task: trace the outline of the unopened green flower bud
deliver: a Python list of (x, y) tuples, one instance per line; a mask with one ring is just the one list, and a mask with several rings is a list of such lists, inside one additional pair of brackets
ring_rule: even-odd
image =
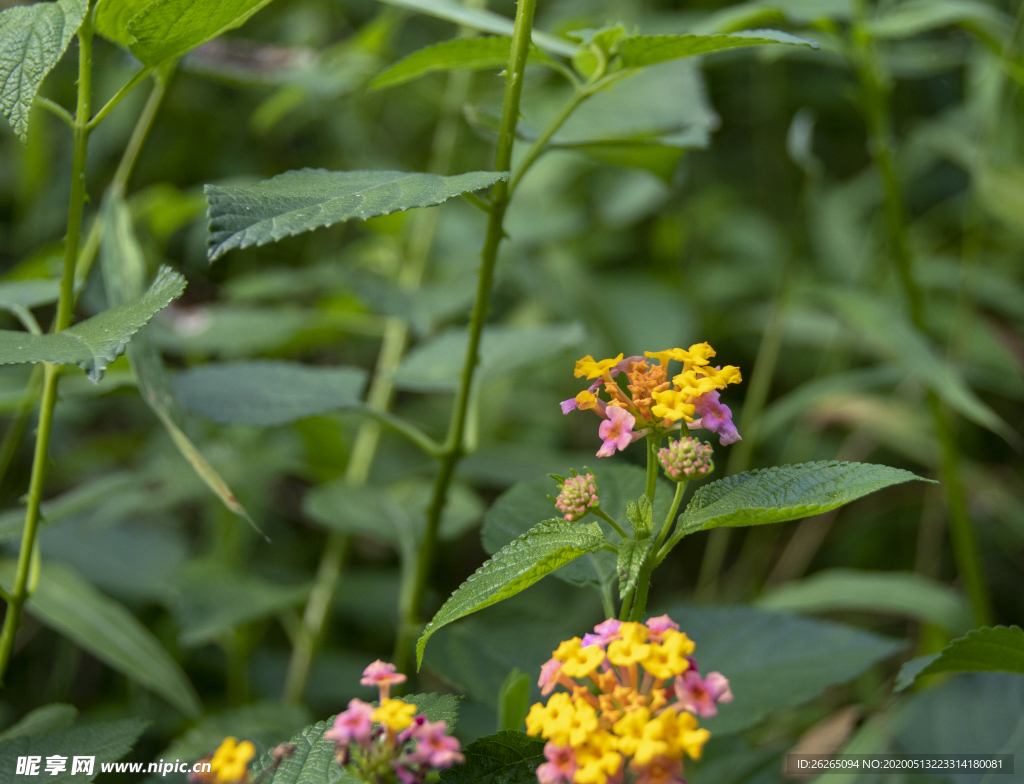
[(659, 450), (658, 458), (668, 478), (677, 482), (704, 477), (715, 469), (711, 459), (712, 449), (710, 445), (691, 437), (686, 437), (675, 441), (670, 440), (669, 445)]

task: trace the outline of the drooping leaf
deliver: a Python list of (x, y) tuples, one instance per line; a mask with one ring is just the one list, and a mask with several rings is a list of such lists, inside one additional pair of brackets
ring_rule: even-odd
[(432, 174), (389, 171), (355, 171), (333, 172), (322, 169), (304, 169), (285, 173), (247, 187), (204, 186), (209, 208), (209, 258), (212, 262), (231, 249), (262, 245), (304, 232), (353, 219), (366, 219), (412, 208), (437, 205), (455, 196), (487, 187), (509, 176), (503, 172), (472, 172), (448, 177)]
[(98, 382), (108, 364), (123, 352), (131, 337), (156, 314), (184, 292), (185, 280), (181, 275), (167, 267), (162, 267), (149, 290), (141, 297), (131, 302), (108, 309), (59, 333), (36, 335), (16, 331), (0, 330), (0, 364), (49, 362), (55, 364), (75, 364), (83, 368), (94, 382)]
[(544, 740), (533, 738), (520, 731), (503, 730), (493, 735), (481, 738), (466, 746), (464, 750), (465, 763), (442, 771), (440, 781), (444, 784), (531, 784), (536, 781), (536, 769), (544, 760)]
[(652, 542), (650, 538), (638, 540), (632, 539), (623, 540), (619, 545), (617, 568), (620, 599), (624, 599), (627, 594), (636, 586), (640, 571), (646, 558)]
[[(102, 764), (119, 760), (128, 753), (148, 724), (145, 720), (133, 718), (119, 721), (95, 722), (45, 734), (19, 735), (0, 743), (0, 770), (5, 771), (5, 780), (17, 781), (21, 778), (16, 773), (18, 758), (33, 756), (40, 760), (38, 776), (46, 776), (46, 781), (56, 784), (69, 784), (76, 782), (87, 784), (100, 774)], [(65, 758), (67, 764), (64, 770), (55, 774), (47, 774), (45, 768), (46, 758), (55, 755)], [(91, 773), (82, 771), (72, 775), (73, 761), (76, 756), (95, 757)]]
[(24, 307), (29, 309), (56, 302), (59, 296), (60, 282), (54, 279), (30, 279), (26, 280), (17, 280), (0, 283), (0, 308), (8, 309), (18, 306)]
[(618, 49), (622, 63), (625, 67), (643, 67), (666, 61), (690, 57), (736, 48), (772, 44), (790, 44), (818, 48), (817, 42), (777, 30), (761, 29), (724, 34), (702, 35), (687, 34), (679, 35), (654, 35), (632, 36), (621, 39), (618, 43)]
[[(422, 13), (473, 29), (505, 36), (512, 36), (514, 25), (512, 20), (488, 10), (469, 7), (446, 0), (383, 0), (390, 5)], [(534, 29), (532, 33), (532, 41), (538, 48), (564, 56), (570, 57), (578, 51), (579, 47), (566, 39)]]
[(903, 365), (923, 384), (930, 388), (949, 406), (967, 418), (1014, 443), (1019, 442), (1020, 436), (994, 411), (979, 399), (952, 364), (939, 358), (930, 344), (897, 312), (883, 303), (856, 292), (846, 290), (829, 294), (829, 300), (846, 320), (877, 350)]
[(430, 722), (445, 721), (449, 734), (453, 731), (457, 725), (459, 710), (459, 704), (462, 698), (458, 695), (448, 694), (434, 693), (406, 695), (402, 696), (402, 700), (417, 706), (417, 713), (423, 714)]
[[(578, 323), (517, 328), (496, 326), (484, 328), (479, 351), (480, 361), (476, 373), (482, 379), (512, 372), (560, 354), (583, 341), (584, 331)], [(468, 331), (459, 329), (447, 331), (410, 351), (406, 356), (394, 377), (395, 385), (402, 389), (423, 392), (443, 392), (457, 389), (468, 344)]]
[(926, 481), (909, 472), (881, 465), (828, 461), (780, 466), (746, 472), (725, 478), (699, 488), (680, 517), (676, 536), (719, 527), (741, 527), (794, 520), (826, 512), (883, 488), (913, 480)]
[[(382, 89), (396, 86), (419, 78), (428, 74), (461, 69), (473, 70), (492, 69), (502, 69), (508, 65), (512, 38), (501, 36), (459, 38), (431, 45), (417, 51), (392, 64), (373, 79), (370, 84), (371, 89)], [(533, 63), (543, 62), (545, 58), (532, 47), (527, 61)]]
[[(150, 329), (143, 329), (129, 345), (126, 353), (141, 396), (161, 422), (179, 451), (200, 478), (231, 512), (245, 519), (258, 531), (257, 527), (228, 485), (183, 431), (184, 415), (171, 387), (170, 378), (158, 349), (152, 341)], [(146, 272), (146, 263), (132, 224), (129, 208), (120, 195), (108, 192), (103, 207), (104, 230), (102, 248), (102, 263), (108, 300), (117, 308), (137, 298), (142, 294)]]
[(513, 668), (503, 683), (498, 695), (498, 730), (517, 731), (521, 729), (529, 709), (530, 683), (530, 677), (517, 668)]
[(32, 105), (42, 81), (63, 55), (82, 22), (88, 6), (88, 0), (56, 0), (56, 2), (38, 2), (30, 5), (13, 7), (0, 12), (0, 109), (22, 142), (27, 142), (28, 121)]
[[(402, 481), (386, 487), (376, 486), (355, 486), (342, 479), (315, 488), (305, 496), (304, 511), (314, 520), (330, 528), (348, 533), (369, 536), (396, 546), (401, 545), (405, 536), (410, 533), (418, 544), (426, 525), (426, 510), (432, 494), (432, 484), (425, 481)], [(481, 518), (483, 507), (475, 493), (463, 484), (455, 483), (450, 490), (438, 533), (442, 540), (456, 539)]]
[(701, 672), (718, 671), (729, 679), (734, 697), (733, 703), (720, 705), (718, 716), (700, 720), (714, 736), (739, 731), (752, 726), (773, 710), (800, 705), (816, 696), (833, 684), (850, 681), (873, 664), (895, 653), (904, 643), (844, 625), (748, 607), (700, 607), (692, 605), (677, 605), (667, 609), (668, 614), (697, 645), (693, 654), (700, 663)]
[[(64, 635), (108, 665), (157, 693), (188, 716), (197, 716), (201, 711), (199, 700), (187, 676), (156, 639), (126, 607), (102, 594), (68, 568), (57, 563), (43, 562), (38, 587), (26, 605), (26, 610), (41, 622)], [(15, 571), (13, 561), (0, 562), (0, 579), (8, 590), (13, 582)]]
[(417, 662), (421, 664), (424, 649), (431, 635), (444, 626), (458, 619), (517, 594), (543, 577), (582, 555), (595, 552), (607, 542), (597, 523), (584, 524), (567, 522), (563, 520), (548, 520), (537, 525), (525, 534), (504, 547), (486, 562), (455, 591), (424, 629), (417, 643)]
[(281, 585), (258, 577), (227, 569), (221, 564), (202, 562), (192, 562), (180, 573), (178, 582), (179, 594), (174, 610), (181, 627), (180, 640), (183, 645), (192, 646), (211, 641), (223, 632), (300, 605), (308, 596), (311, 585)]
[(34, 709), (13, 725), (0, 734), (0, 743), (16, 737), (55, 733), (65, 729), (73, 723), (78, 713), (77, 709), (72, 705), (60, 703), (54, 703)]
[[(322, 735), (333, 725), (333, 717), (307, 727), (291, 738), (289, 742), (295, 745), (295, 752), (289, 757), (284, 759), (275, 771), (262, 779), (263, 784), (354, 784), (360, 780), (347, 774), (338, 764), (335, 759), (335, 743)], [(257, 779), (274, 762), (269, 750), (255, 761), (252, 766), (253, 780)]]
[(321, 367), (280, 360), (253, 360), (227, 363), (208, 363), (177, 373), (173, 381), (173, 388), (183, 407), (223, 424), (244, 424), (262, 426), (277, 425), (347, 407), (359, 402), (368, 375), (363, 369), (351, 367)]
[(912, 572), (863, 571), (848, 569), (830, 569), (796, 582), (787, 584), (760, 597), (757, 604), (765, 608), (783, 611), (812, 613), (852, 610), (901, 615), (939, 626), (954, 634), (963, 632), (971, 626), (971, 612), (962, 595), (937, 581)]
[(898, 676), (895, 691), (902, 691), (914, 683), (917, 678), (943, 672), (1010, 672), (1024, 674), (1024, 630), (1017, 626), (997, 626), (972, 630), (964, 636), (954, 640), (938, 654), (918, 657), (904, 664)]
[(268, 4), (271, 0), (220, 0), (213, 4), (200, 0), (152, 0), (128, 24), (128, 32), (134, 40), (128, 45), (132, 54), (145, 64), (153, 65), (181, 56), (204, 43), (242, 25), (253, 15)]

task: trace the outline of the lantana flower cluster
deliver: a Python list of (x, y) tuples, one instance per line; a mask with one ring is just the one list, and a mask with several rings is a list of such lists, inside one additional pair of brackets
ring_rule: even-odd
[[(727, 445), (742, 439), (732, 421), (732, 411), (719, 400), (719, 391), (742, 380), (739, 368), (732, 366), (712, 366), (710, 360), (717, 354), (707, 342), (691, 345), (689, 349), (675, 348), (624, 358), (621, 352), (617, 357), (596, 361), (590, 354), (576, 362), (574, 375), (594, 382), (575, 397), (560, 403), (563, 415), (577, 409), (591, 410), (603, 420), (598, 430), (603, 442), (596, 456), (607, 457), (624, 449), (632, 442), (654, 431), (665, 432), (681, 429), (683, 422), (690, 431), (701, 428), (718, 434), (721, 444)], [(670, 364), (673, 360), (682, 363), (681, 371), (670, 377)], [(626, 374), (628, 396), (615, 379), (621, 374)], [(599, 395), (602, 387), (608, 398), (604, 400)]]
[[(629, 772), (636, 784), (681, 784), (684, 757), (699, 758), (710, 732), (698, 726), (697, 716), (706, 717), (717, 714), (717, 704), (732, 701), (728, 680), (715, 671), (702, 678), (692, 655), (695, 645), (666, 614), (643, 623), (608, 620), (594, 627), (594, 633), (564, 641), (542, 668), (539, 684), (548, 704), (533, 704), (526, 720), (528, 734), (544, 737), (546, 762), (537, 767), (538, 784), (620, 784)], [(555, 691), (560, 685), (567, 691)]]
[(398, 780), (405, 784), (421, 784), (429, 774), (464, 761), (458, 740), (450, 735), (445, 721), (430, 722), (424, 715), (418, 714), (416, 705), (389, 697), (391, 686), (405, 682), (406, 676), (397, 672), (395, 665), (377, 660), (364, 670), (360, 683), (365, 686), (375, 686), (380, 690), (378, 707), (356, 698), (350, 701), (346, 710), (338, 714), (331, 729), (323, 737), (335, 741), (337, 762), (365, 782), (379, 784)]

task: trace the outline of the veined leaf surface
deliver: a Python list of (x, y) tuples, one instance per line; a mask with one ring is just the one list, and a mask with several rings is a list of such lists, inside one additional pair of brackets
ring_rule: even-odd
[(597, 523), (583, 524), (557, 520), (550, 520), (541, 523), (497, 552), (458, 588), (424, 629), (417, 643), (417, 662), (421, 665), (424, 648), (431, 635), (447, 624), (516, 594), (579, 556), (597, 551), (607, 542)]
[(35, 335), (19, 331), (0, 330), (0, 364), (34, 363), (75, 364), (87, 372), (91, 380), (98, 382), (108, 364), (123, 352), (131, 337), (157, 313), (183, 293), (186, 279), (168, 267), (162, 267), (148, 291), (138, 299), (109, 309), (58, 333)]
[(31, 5), (13, 7), (0, 12), (0, 109), (17, 135), (26, 143), (29, 117), (34, 99), (43, 80), (60, 59), (82, 22), (88, 6), (88, 0), (56, 0), (56, 2), (38, 2)]
[(996, 626), (972, 630), (964, 636), (954, 640), (938, 654), (918, 657), (904, 664), (897, 678), (895, 691), (901, 691), (909, 687), (920, 677), (946, 672), (989, 672), (998, 671), (1024, 674), (1024, 631), (1018, 626)]
[(455, 196), (487, 187), (509, 176), (504, 172), (473, 172), (447, 177), (434, 174), (387, 171), (355, 171), (333, 172), (322, 169), (304, 169), (285, 173), (247, 187), (206, 186), (210, 234), (208, 256), (212, 262), (231, 249), (262, 245), (304, 232), (357, 218), (362, 220), (412, 208), (437, 205)]
[(134, 40), (129, 45), (132, 54), (144, 63), (152, 65), (180, 56), (227, 31), (241, 26), (253, 15), (268, 4), (271, 0), (218, 0), (212, 3), (205, 0), (153, 0), (128, 22), (128, 32)]
[(741, 527), (794, 520), (826, 512), (888, 486), (915, 480), (926, 481), (907, 471), (880, 465), (829, 461), (789, 465), (756, 470), (728, 477), (699, 488), (681, 516), (676, 535), (720, 527)]
[(544, 760), (544, 740), (533, 738), (518, 730), (504, 730), (495, 734), (481, 738), (466, 746), (464, 752), (466, 759), (465, 763), (442, 771), (440, 781), (444, 784), (532, 784), (536, 779), (536, 769)]
[(788, 44), (818, 48), (818, 44), (814, 41), (776, 30), (763, 29), (708, 35), (685, 34), (677, 35), (647, 35), (626, 37), (619, 42), (618, 47), (622, 64), (627, 67), (641, 67), (671, 60), (686, 58), (730, 49), (770, 44)]

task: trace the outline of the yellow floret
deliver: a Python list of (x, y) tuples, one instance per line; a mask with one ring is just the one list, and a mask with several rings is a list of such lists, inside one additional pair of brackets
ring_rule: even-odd
[(683, 633), (668, 629), (663, 635), (663, 642), (659, 645), (651, 645), (650, 655), (641, 662), (645, 670), (661, 680), (681, 674), (689, 669), (689, 663), (686, 658), (694, 649), (694, 643)]
[(622, 360), (624, 355), (621, 352), (617, 357), (596, 362), (590, 354), (576, 362), (574, 373), (575, 378), (585, 377), (588, 379), (594, 379), (602, 376), (607, 371)]
[(575, 755), (578, 768), (573, 779), (576, 784), (606, 784), (608, 777), (617, 773), (622, 763), (622, 759), (616, 750), (616, 738), (604, 730), (592, 734), (588, 739), (587, 743), (574, 748)]
[(652, 414), (659, 419), (668, 419), (674, 422), (683, 419), (689, 422), (693, 421), (693, 415), (696, 407), (686, 401), (691, 397), (691, 392), (668, 389), (653, 393), (653, 398), (656, 403), (651, 409)]
[(417, 710), (416, 706), (398, 699), (386, 699), (381, 702), (381, 706), (373, 711), (372, 720), (381, 724), (390, 731), (395, 732), (400, 731), (410, 726), (413, 721), (413, 717)]
[(639, 623), (631, 622), (621, 624), (619, 631), (623, 639), (612, 641), (608, 647), (607, 657), (612, 663), (619, 666), (628, 666), (640, 662), (648, 656), (650, 651), (650, 646), (646, 644), (649, 633), (647, 627)]
[(598, 646), (589, 646), (577, 649), (565, 659), (559, 659), (563, 662), (561, 671), (571, 678), (585, 678), (595, 671), (605, 659), (605, 651)]
[(613, 726), (613, 730), (618, 739), (617, 744), (619, 751), (628, 756), (633, 756), (636, 752), (639, 744), (643, 737), (643, 731), (650, 719), (650, 711), (645, 708), (640, 708), (629, 712)]
[(238, 743), (236, 737), (227, 737), (217, 749), (210, 761), (212, 772), (218, 784), (226, 784), (230, 782), (242, 782), (247, 779), (249, 762), (255, 755), (255, 747), (249, 740)]
[(587, 741), (588, 737), (598, 728), (598, 718), (595, 709), (583, 699), (576, 699), (573, 704), (574, 712), (570, 720), (569, 741), (570, 745), (577, 746)]
[(684, 753), (695, 759), (699, 759), (701, 755), (703, 746), (711, 734), (705, 729), (698, 728), (698, 721), (693, 715), (685, 711), (677, 713), (670, 708), (664, 711), (659, 717), (662, 728), (662, 738), (671, 746), (671, 753), (666, 756), (676, 759), (681, 759)]

